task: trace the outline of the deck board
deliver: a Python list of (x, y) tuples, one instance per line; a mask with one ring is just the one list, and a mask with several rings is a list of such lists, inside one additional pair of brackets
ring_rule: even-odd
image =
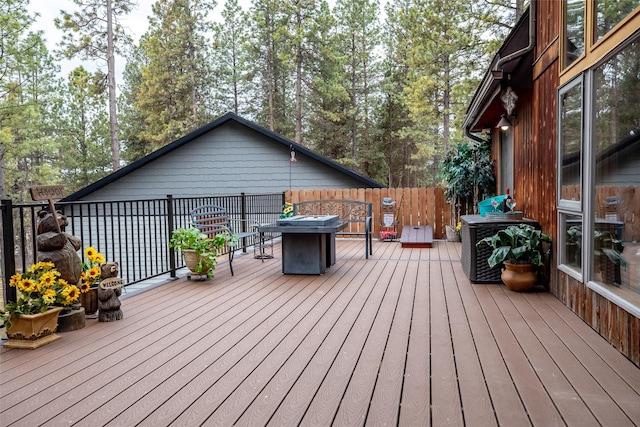
[(234, 262), (235, 277), (222, 262), (214, 279), (200, 282), (182, 278), (122, 299), (124, 320), (105, 324), (89, 318), (85, 329), (60, 334), (62, 339), (32, 351), (0, 348), (0, 422), (1, 426), (194, 425), (280, 426), (287, 425), (400, 425), (404, 426), (477, 425), (640, 425), (640, 370), (548, 292), (514, 293), (499, 284), (470, 284), (461, 268), (459, 243), (436, 241), (431, 249), (402, 247), (401, 242), (374, 242), (374, 255), (367, 260), (363, 257), (361, 239), (337, 239), (337, 263), (320, 276), (282, 275), (279, 244), (274, 247), (274, 259), (262, 261), (240, 255)]

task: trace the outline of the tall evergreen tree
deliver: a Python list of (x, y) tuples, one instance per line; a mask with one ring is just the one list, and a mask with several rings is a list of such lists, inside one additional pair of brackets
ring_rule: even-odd
[(60, 107), (57, 112), (57, 127), (59, 159), (62, 181), (68, 192), (76, 191), (107, 175), (111, 170), (108, 118), (104, 106), (107, 101), (107, 97), (101, 85), (101, 72), (90, 73), (82, 67), (78, 67), (69, 74), (68, 81)]
[(213, 57), (215, 57), (213, 75), (215, 76), (214, 97), (218, 102), (217, 110), (225, 109), (240, 114), (242, 104), (246, 105), (249, 101), (246, 95), (248, 85), (246, 81), (250, 61), (248, 55), (246, 44), (248, 36), (247, 26), (248, 14), (238, 4), (238, 0), (227, 0), (221, 13), (222, 22), (214, 25)]
[(305, 78), (309, 86), (306, 107), (308, 115), (305, 137), (311, 147), (325, 156), (336, 160), (345, 159), (349, 151), (348, 118), (349, 95), (344, 85), (344, 63), (346, 56), (342, 54), (339, 45), (339, 36), (335, 30), (336, 26), (335, 19), (327, 2), (321, 1), (316, 18), (311, 24), (310, 33), (310, 43), (312, 47), (309, 53), (311, 57), (307, 65), (307, 74)]
[(210, 43), (207, 36), (211, 29), (211, 24), (207, 19), (208, 14), (215, 5), (209, 1), (201, 0), (158, 0), (153, 7), (149, 31), (141, 38), (139, 55), (145, 58), (139, 74), (129, 74), (140, 78), (138, 86), (129, 88), (131, 98), (137, 111), (134, 116), (144, 119), (144, 127), (140, 129), (139, 139), (150, 149), (157, 149), (208, 122), (212, 118), (208, 101), (209, 89), (212, 84), (212, 75), (209, 61)]
[(0, 67), (0, 159), (1, 197), (10, 197), (19, 202), (26, 200), (28, 189), (31, 185), (57, 184), (59, 175), (54, 156), (55, 152), (51, 137), (51, 111), (52, 99), (58, 91), (56, 77), (58, 71), (42, 37), (42, 32), (33, 33), (28, 30), (33, 21), (26, 8), (28, 2), (19, 0), (8, 0), (0, 5), (1, 58)]
[(406, 61), (409, 68), (408, 83), (405, 91), (411, 124), (402, 131), (415, 143), (416, 151), (410, 160), (415, 175), (410, 185), (435, 184), (436, 167), (443, 152), (463, 140), (461, 125), (470, 97), (481, 78), (481, 70), (487, 67), (486, 55), (481, 49), (485, 35), (482, 17), (471, 2), (463, 0), (415, 0), (402, 15), (404, 28), (408, 29), (407, 40), (410, 44)]
[(130, 40), (119, 23), (118, 18), (129, 13), (135, 3), (131, 0), (72, 0), (82, 11), (73, 13), (62, 11), (62, 18), (56, 18), (54, 22), (57, 28), (64, 30), (65, 34), (61, 43), (61, 53), (68, 58), (78, 55), (84, 59), (96, 59), (104, 61), (107, 65), (106, 84), (109, 96), (108, 102), (111, 140), (112, 164), (114, 170), (119, 169), (121, 165), (117, 118), (116, 100), (115, 55), (116, 50), (121, 51), (126, 46), (130, 44)]
[(336, 17), (337, 29), (341, 43), (340, 49), (346, 56), (344, 72), (344, 85), (350, 97), (349, 112), (350, 130), (349, 130), (352, 167), (359, 169), (359, 150), (369, 151), (371, 147), (372, 133), (372, 112), (375, 107), (375, 93), (379, 83), (379, 59), (377, 50), (380, 41), (379, 6), (377, 0), (338, 0), (334, 12)]
[(290, 119), (290, 112), (292, 85), (289, 66), (284, 59), (287, 55), (288, 41), (286, 37), (289, 16), (286, 14), (283, 2), (275, 0), (256, 0), (250, 11), (251, 23), (250, 32), (251, 36), (249, 42), (252, 65), (249, 75), (253, 88), (254, 100), (253, 110), (255, 118), (260, 123), (264, 123), (270, 130), (291, 138), (294, 132)]

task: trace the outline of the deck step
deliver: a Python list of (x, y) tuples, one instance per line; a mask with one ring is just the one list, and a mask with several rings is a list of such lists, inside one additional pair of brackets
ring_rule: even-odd
[(433, 243), (433, 230), (431, 226), (427, 225), (416, 226), (408, 225), (403, 225), (402, 234), (400, 240), (402, 247), (411, 248), (431, 248)]

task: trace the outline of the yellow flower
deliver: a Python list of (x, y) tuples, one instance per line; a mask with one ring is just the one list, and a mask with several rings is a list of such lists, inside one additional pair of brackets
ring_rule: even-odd
[(78, 299), (80, 291), (79, 290), (76, 285), (68, 285), (62, 290), (61, 295), (66, 298), (64, 304), (68, 305), (72, 303)]
[(25, 278), (26, 279), (22, 279), (18, 285), (18, 289), (22, 292), (26, 293), (30, 293), (34, 291), (36, 287), (36, 283), (35, 281), (31, 279)]
[(93, 258), (94, 258), (97, 252), (96, 249), (90, 246), (85, 249), (85, 255), (89, 260), (93, 262)]
[(40, 283), (43, 288), (49, 288), (53, 286), (55, 284), (56, 276), (53, 271), (50, 271), (43, 274), (40, 279)]
[(97, 266), (96, 266), (87, 271), (87, 277), (90, 279), (94, 279), (101, 275), (101, 268)]
[(56, 295), (57, 295), (55, 290), (51, 289), (46, 289), (43, 294), (42, 298), (45, 303), (47, 304), (51, 304), (55, 302)]
[(93, 261), (92, 259), (91, 261), (98, 264), (104, 264), (105, 262), (105, 258), (103, 254), (99, 253), (97, 253), (94, 257)]
[(19, 273), (15, 273), (10, 279), (10, 286), (13, 287), (17, 287), (19, 283), (20, 283), (22, 279), (22, 275)]
[(87, 293), (90, 290), (91, 286), (90, 282), (82, 281), (80, 290), (82, 294), (83, 293)]

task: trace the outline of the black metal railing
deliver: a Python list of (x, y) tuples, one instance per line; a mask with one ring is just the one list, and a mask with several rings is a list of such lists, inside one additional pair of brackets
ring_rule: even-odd
[[(189, 212), (196, 207), (205, 204), (217, 204), (226, 208), (232, 218), (256, 220), (260, 223), (274, 223), (282, 211), (285, 194), (278, 194), (214, 196), (183, 198), (175, 198), (170, 195), (163, 199), (80, 202), (58, 202), (54, 207), (65, 214), (69, 223), (65, 231), (81, 239), (82, 243), (81, 257), (84, 262), (84, 248), (92, 246), (104, 255), (107, 261), (119, 263), (120, 275), (128, 285), (167, 273), (174, 277), (177, 269), (184, 266), (180, 254), (168, 248), (168, 242), (174, 228), (190, 226)], [(48, 210), (48, 203), (12, 204), (11, 200), (1, 200), (0, 205), (2, 220), (2, 266), (2, 280), (5, 300), (15, 300), (15, 289), (8, 286), (9, 278), (18, 271), (23, 271), (37, 260), (36, 233), (39, 211)], [(258, 243), (248, 240), (242, 242), (242, 251)]]

